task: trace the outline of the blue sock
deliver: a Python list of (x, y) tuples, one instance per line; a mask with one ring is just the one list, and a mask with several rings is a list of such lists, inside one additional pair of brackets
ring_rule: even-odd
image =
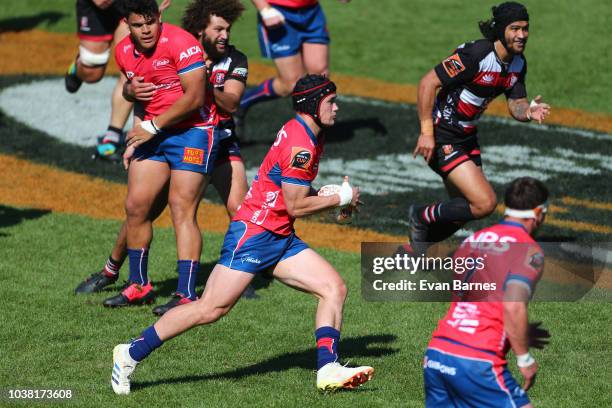
[(155, 350), (161, 346), (163, 342), (159, 337), (155, 330), (154, 326), (150, 326), (142, 332), (141, 336), (130, 343), (129, 353), (132, 358), (136, 361), (140, 362)]
[(177, 292), (186, 297), (192, 300), (195, 300), (197, 296), (195, 290), (196, 283), (196, 279), (199, 269), (200, 264), (198, 261), (186, 260), (177, 260), (178, 268), (178, 285)]
[(129, 279), (130, 282), (139, 284), (143, 286), (148, 283), (148, 248), (142, 248), (140, 249), (128, 249), (129, 264), (130, 268)]
[(255, 88), (246, 91), (243, 96), (240, 103), (240, 108), (246, 111), (253, 105), (257, 103), (278, 98), (278, 96), (275, 92), (272, 85), (273, 78), (271, 78), (266, 80), (260, 84)]
[(340, 338), (340, 332), (333, 327), (326, 326), (318, 328), (315, 332), (315, 336), (317, 345), (317, 370), (329, 363), (336, 362), (338, 358), (337, 346)]

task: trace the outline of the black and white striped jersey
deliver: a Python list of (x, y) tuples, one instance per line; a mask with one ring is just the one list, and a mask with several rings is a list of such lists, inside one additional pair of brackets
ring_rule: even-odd
[(437, 95), (433, 110), (434, 123), (436, 127), (435, 135), (436, 143), (460, 143), (476, 139), (477, 128), (475, 124), (490, 102), (502, 93), (509, 99), (517, 99), (526, 97), (525, 79), (527, 67), (526, 61), (523, 55), (515, 55), (509, 63), (502, 62), (495, 52), (494, 43), (486, 39), (482, 39), (460, 45), (453, 54), (437, 65), (434, 69), (442, 84), (442, 88)]

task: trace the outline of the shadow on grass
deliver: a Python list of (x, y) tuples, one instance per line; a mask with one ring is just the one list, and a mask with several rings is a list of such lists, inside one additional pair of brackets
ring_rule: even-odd
[[(132, 389), (142, 389), (156, 385), (195, 382), (223, 379), (232, 380), (240, 379), (251, 376), (284, 371), (295, 368), (300, 368), (314, 371), (315, 353), (314, 349), (310, 348), (305, 350), (282, 354), (252, 365), (230, 371), (206, 375), (190, 375), (153, 381), (132, 383)], [(342, 359), (371, 358), (376, 358), (397, 353), (399, 349), (381, 346), (394, 342), (397, 337), (391, 334), (379, 334), (342, 339), (340, 346)]]
[(44, 23), (52, 25), (56, 24), (59, 20), (68, 15), (68, 14), (55, 11), (46, 11), (34, 15), (26, 16), (14, 17), (0, 20), (0, 33), (14, 31), (24, 31), (33, 29)]
[[(0, 229), (17, 225), (26, 220), (30, 220), (39, 218), (51, 212), (50, 210), (28, 209), (21, 209), (0, 205)], [(9, 235), (1, 231), (0, 232), (0, 237), (7, 236)]]

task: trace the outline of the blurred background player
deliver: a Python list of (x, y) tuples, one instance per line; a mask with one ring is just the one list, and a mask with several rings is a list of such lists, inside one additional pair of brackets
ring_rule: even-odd
[(339, 365), (337, 350), (347, 289), (343, 279), (331, 265), (296, 236), (293, 225), (295, 219), (336, 207), (351, 206), (355, 208), (359, 205), (359, 190), (344, 182), (339, 194), (320, 196), (310, 187), (318, 171), (318, 163), (323, 150), (324, 138), (322, 131), (336, 122), (336, 86), (324, 76), (306, 76), (298, 81), (292, 96), (297, 116), (282, 127), (266, 156), (248, 193), (227, 231), (220, 257), (207, 282), (202, 297), (197, 301), (172, 309), (153, 325), (143, 331), (142, 336), (128, 344), (117, 345), (113, 352), (112, 388), (116, 394), (130, 394), (130, 376), (136, 365), (166, 341), (196, 326), (213, 323), (229, 312), (255, 275), (273, 266), (273, 276), (287, 285), (316, 296), (318, 300), (315, 322), (315, 335), (317, 351), (317, 387), (322, 390), (357, 387), (372, 377), (373, 369), (367, 366), (354, 368)]
[(550, 112), (550, 106), (541, 102), (540, 95), (529, 103), (525, 85), (527, 67), (524, 55), (529, 29), (529, 17), (525, 6), (514, 2), (507, 2), (492, 8), (493, 18), (486, 22), (480, 22), (480, 29), (485, 38), (460, 45), (452, 54), (424, 76), (420, 82), (418, 92), (418, 110), (421, 128), (414, 155), (422, 155), (433, 171), (442, 177), (450, 199), (428, 205), (415, 205), (410, 207), (409, 214), (411, 246), (419, 253), (425, 252), (428, 243), (439, 242), (450, 236), (468, 221), (485, 217), (493, 212), (496, 206), (496, 194), (482, 171), (480, 151), (477, 135), (476, 122), (491, 101), (503, 92), (506, 96), (510, 113), (514, 119), (523, 122), (535, 120), (541, 123)]
[[(498, 224), (475, 233), (465, 241), (456, 253), (455, 257), (484, 257), (485, 268), (466, 275), (463, 282), (496, 282), (498, 286), (495, 294), (487, 299), (497, 298), (498, 301), (483, 301), (482, 291), (455, 293), (448, 312), (439, 322), (427, 349), (424, 361), (424, 380), (427, 407), (532, 407), (526, 392), (533, 384), (539, 367), (529, 350), (530, 345), (540, 348), (547, 344), (548, 332), (537, 324), (529, 326), (528, 315), (528, 302), (543, 271), (544, 259), (541, 247), (531, 238), (545, 220), (548, 191), (542, 182), (533, 178), (525, 177), (514, 180), (505, 193), (506, 210), (504, 220)], [(507, 367), (506, 355), (511, 347), (515, 355), (519, 370), (524, 380), (522, 388), (515, 380)]]
[[(76, 94), (83, 82), (90, 83), (96, 83), (103, 78), (111, 53), (111, 44), (119, 42), (129, 34), (127, 26), (123, 21), (122, 4), (123, 0), (76, 0), (77, 32), (79, 39), (79, 51), (75, 60), (70, 66), (65, 75), (65, 86), (67, 91)], [(123, 128), (128, 119), (133, 104), (122, 97), (123, 81), (119, 80), (115, 85), (111, 98), (111, 114), (108, 128), (103, 134), (97, 137), (96, 156), (105, 159), (119, 161), (124, 137)], [(163, 0), (160, 4), (160, 12), (171, 6), (171, 0)]]
[[(243, 92), (248, 74), (247, 57), (229, 43), (231, 27), (245, 9), (238, 0), (195, 0), (187, 8), (183, 17), (183, 27), (200, 41), (203, 46), (208, 72), (206, 105), (213, 103), (219, 118), (218, 128), (221, 141), (211, 181), (225, 205), (231, 220), (247, 191), (247, 179), (238, 141), (233, 133), (233, 121), (230, 114), (236, 110)], [(93, 274), (76, 288), (76, 293), (92, 293), (116, 282), (120, 268), (127, 256), (127, 231), (125, 222), (120, 231), (112, 251), (103, 269), (99, 272)], [(139, 81), (130, 81), (128, 93), (138, 100), (145, 102), (151, 99), (152, 83), (143, 83), (141, 77)], [(169, 302), (153, 309), (154, 314), (161, 315), (174, 306), (194, 300), (180, 290), (186, 286), (183, 282), (179, 282), (179, 287)], [(132, 302), (122, 293), (110, 299), (107, 306), (123, 306), (140, 303), (138, 298)], [(154, 206), (152, 218), (156, 219), (167, 205), (167, 193), (162, 193)], [(252, 298), (257, 296), (250, 286), (245, 293), (246, 297)], [(184, 280), (187, 276), (179, 276), (179, 280)]]
[[(258, 33), (260, 48), (263, 57), (273, 59), (277, 70), (277, 76), (266, 80), (254, 88), (247, 91), (241, 101), (240, 109), (235, 115), (238, 131), (238, 136), (245, 140), (245, 117), (248, 110), (252, 105), (265, 101), (288, 96), (292, 91), (297, 80), (307, 73), (328, 76), (329, 54), (329, 44), (330, 40), (326, 25), (326, 19), (318, 0), (251, 0), (258, 11)], [(345, 4), (351, 0), (339, 0)]]

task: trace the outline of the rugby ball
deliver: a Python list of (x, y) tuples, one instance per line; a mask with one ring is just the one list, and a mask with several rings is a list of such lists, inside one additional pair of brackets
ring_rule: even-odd
[[(350, 206), (342, 207), (343, 208), (338, 207), (331, 209), (330, 213), (332, 214), (334, 221), (340, 224), (350, 224), (352, 221), (352, 209)], [(331, 185), (326, 185), (320, 188), (318, 192), (318, 196), (323, 196), (325, 197), (334, 195), (340, 193), (341, 185), (329, 184)]]

